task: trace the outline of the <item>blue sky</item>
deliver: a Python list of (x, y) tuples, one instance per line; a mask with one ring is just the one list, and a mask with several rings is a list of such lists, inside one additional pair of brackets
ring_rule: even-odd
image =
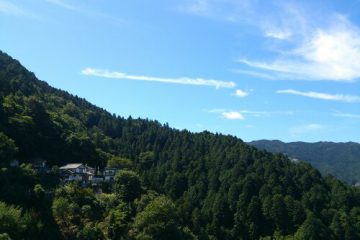
[(99, 106), (119, 115), (155, 119), (179, 129), (185, 128), (196, 132), (205, 130), (238, 136), (246, 141), (261, 139), (279, 139), (285, 141), (360, 141), (360, 1), (283, 1), (227, 0), (108, 1), (92, 0), (0, 0), (0, 49), (19, 60), (40, 79), (46, 81), (51, 85), (82, 97)]

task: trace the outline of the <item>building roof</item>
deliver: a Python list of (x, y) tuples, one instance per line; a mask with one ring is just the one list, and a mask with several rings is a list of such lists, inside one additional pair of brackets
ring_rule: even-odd
[(67, 164), (61, 167), (59, 168), (63, 170), (70, 169), (75, 169), (83, 165), (82, 163), (70, 163), (72, 164)]

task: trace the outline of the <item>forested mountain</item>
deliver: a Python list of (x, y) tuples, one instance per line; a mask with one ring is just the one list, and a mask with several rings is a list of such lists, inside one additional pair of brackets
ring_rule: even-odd
[[(323, 178), (317, 170), (306, 163), (293, 163), (284, 155), (257, 150), (235, 137), (207, 132), (195, 133), (173, 129), (156, 121), (118, 117), (64, 91), (58, 90), (39, 80), (16, 61), (4, 53), (0, 53), (0, 163), (2, 167), (0, 174), (0, 239), (72, 239), (269, 239), (360, 239), (360, 191), (331, 177)], [(91, 188), (82, 188), (76, 184), (58, 186), (56, 166), (71, 162), (82, 162), (101, 169), (108, 164), (116, 163), (124, 169), (117, 175), (114, 187), (96, 195)], [(38, 175), (30, 165), (35, 159), (45, 160), (52, 170), (48, 175)], [(19, 159), (22, 165), (16, 169), (8, 167), (11, 159)]]
[(350, 184), (354, 184), (360, 181), (360, 144), (352, 142), (343, 143), (325, 142), (308, 143), (304, 142), (294, 142), (286, 143), (276, 140), (273, 141), (269, 140), (260, 140), (251, 142), (249, 144), (258, 148), (266, 150), (275, 153), (282, 153), (287, 155), (291, 158), (299, 159), (307, 162), (318, 168), (323, 175), (330, 174)]

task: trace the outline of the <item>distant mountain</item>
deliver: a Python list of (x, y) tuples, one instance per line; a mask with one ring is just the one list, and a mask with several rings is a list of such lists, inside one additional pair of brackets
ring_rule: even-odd
[(353, 142), (340, 143), (328, 142), (318, 142), (314, 143), (296, 142), (285, 143), (277, 140), (261, 140), (250, 142), (249, 144), (258, 148), (274, 153), (283, 153), (287, 155), (291, 158), (295, 158), (301, 160), (311, 163), (314, 167), (318, 168), (323, 175), (331, 174), (342, 180), (352, 184), (360, 181), (360, 144)]

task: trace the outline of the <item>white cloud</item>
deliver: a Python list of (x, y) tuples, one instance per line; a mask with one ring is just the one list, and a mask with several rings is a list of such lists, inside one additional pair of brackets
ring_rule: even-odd
[(213, 79), (195, 78), (184, 77), (174, 78), (167, 78), (147, 76), (137, 75), (131, 75), (121, 72), (115, 72), (101, 69), (87, 68), (81, 71), (82, 74), (88, 76), (93, 76), (106, 78), (119, 79), (123, 79), (139, 81), (149, 81), (165, 83), (180, 84), (186, 85), (190, 85), (209, 86), (217, 88), (232, 88), (236, 86), (235, 82), (227, 81), (222, 81)]
[(290, 129), (290, 132), (292, 136), (294, 136), (307, 133), (314, 132), (321, 130), (325, 128), (326, 127), (320, 124), (312, 123), (304, 125), (296, 126)]
[(261, 1), (241, 0), (188, 0), (184, 8), (185, 12), (227, 21), (231, 18), (232, 22), (251, 26), (254, 31), (261, 31), (265, 37), (279, 40), (288, 40), (283, 45), (281, 41), (265, 45), (274, 56), (272, 60), (253, 59), (242, 55), (239, 62), (249, 67), (248, 74), (256, 75), (263, 78), (269, 78), (293, 80), (320, 80), (350, 82), (355, 81), (360, 77), (360, 30), (344, 16), (330, 10), (313, 11), (313, 5), (309, 4), (283, 1), (270, 2), (265, 5)]
[(360, 96), (349, 95), (341, 94), (332, 94), (315, 92), (309, 91), (311, 92), (304, 92), (291, 89), (286, 89), (288, 90), (279, 90), (275, 93), (284, 94), (290, 94), (297, 95), (305, 97), (313, 98), (318, 99), (336, 101), (349, 102), (360, 102)]
[(233, 111), (229, 111), (231, 112), (222, 112), (222, 116), (226, 119), (235, 120), (243, 120), (245, 119), (243, 115), (239, 112)]
[(244, 97), (248, 96), (249, 94), (249, 93), (240, 89), (236, 89), (235, 94), (235, 96), (243, 98)]
[(221, 113), (221, 116), (224, 118), (229, 119), (233, 119), (244, 120), (246, 115), (248, 116), (255, 117), (267, 117), (271, 116), (275, 114), (282, 114), (280, 115), (287, 114), (292, 114), (292, 112), (290, 111), (279, 111), (275, 112), (265, 111), (258, 111), (242, 110), (236, 111), (220, 109), (214, 109), (207, 112), (214, 113)]
[[(336, 16), (337, 21), (329, 27), (317, 28), (308, 31), (308, 37), (303, 37), (296, 42), (296, 46), (291, 51), (286, 50), (279, 54), (275, 60), (271, 61), (259, 61), (249, 60), (245, 58), (241, 58), (239, 62), (253, 68), (264, 70), (271, 74), (277, 78), (282, 79), (322, 80), (351, 82), (360, 77), (360, 30), (354, 26), (343, 16)], [(278, 37), (282, 37), (280, 34)]]
[(269, 30), (265, 32), (265, 36), (267, 37), (276, 39), (281, 40), (286, 40), (290, 38), (291, 38), (292, 34), (292, 32), (288, 30)]
[(292, 115), (294, 111), (263, 111), (243, 110), (233, 110), (218, 108), (214, 109), (206, 110), (202, 110), (209, 113), (215, 113), (219, 114), (224, 118), (229, 119), (233, 119), (230, 117), (235, 117), (237, 116), (239, 120), (240, 119), (242, 118), (242, 120), (248, 117), (270, 117), (274, 115)]

